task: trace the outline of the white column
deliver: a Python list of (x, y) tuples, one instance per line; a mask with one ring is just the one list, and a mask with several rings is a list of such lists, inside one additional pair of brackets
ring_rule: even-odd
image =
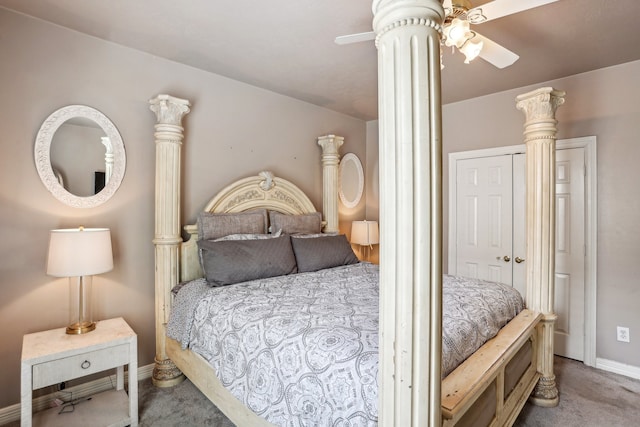
[(338, 232), (339, 228), (338, 194), (339, 176), (339, 167), (340, 157), (339, 150), (344, 142), (344, 138), (339, 136), (331, 135), (318, 137), (318, 143), (322, 149), (322, 157), (321, 157), (323, 173), (323, 213), (326, 224), (323, 230), (325, 233)]
[(155, 208), (155, 237), (153, 241), (155, 248), (155, 288), (156, 310), (156, 354), (152, 380), (155, 385), (161, 387), (172, 386), (184, 380), (184, 376), (167, 356), (165, 351), (166, 329), (171, 307), (170, 290), (179, 282), (179, 248), (182, 241), (180, 230), (180, 202), (181, 150), (184, 130), (181, 124), (182, 117), (190, 111), (188, 101), (166, 95), (160, 95), (149, 101), (151, 110), (156, 113), (157, 121), (154, 134), (156, 143)]
[(527, 307), (543, 314), (541, 325), (538, 329), (538, 342), (539, 348), (538, 367), (541, 377), (531, 397), (532, 402), (540, 406), (552, 407), (558, 405), (558, 390), (556, 385), (553, 365), (554, 351), (554, 329), (556, 317), (554, 312), (555, 246), (555, 146), (557, 129), (556, 108), (564, 103), (565, 92), (546, 87), (516, 97), (517, 106), (526, 116), (524, 133), (526, 148), (527, 193), (526, 198), (527, 245), (526, 300)]
[(379, 89), (380, 175), (381, 210), (380, 215), (380, 373), (379, 420), (382, 426), (441, 426), (441, 325), (442, 181), (440, 59), (440, 33), (444, 12), (439, 0), (373, 0), (373, 27), (377, 34)]

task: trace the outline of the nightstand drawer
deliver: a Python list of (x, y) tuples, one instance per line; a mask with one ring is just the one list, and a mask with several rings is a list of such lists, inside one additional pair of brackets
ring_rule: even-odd
[(36, 389), (94, 373), (124, 365), (129, 363), (130, 359), (129, 350), (130, 344), (123, 344), (117, 346), (89, 352), (51, 361), (33, 365), (33, 384), (32, 389)]

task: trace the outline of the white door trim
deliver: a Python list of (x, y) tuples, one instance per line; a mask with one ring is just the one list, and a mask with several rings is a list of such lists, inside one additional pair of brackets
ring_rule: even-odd
[[(584, 365), (596, 367), (596, 318), (597, 284), (597, 142), (595, 136), (582, 137), (556, 141), (556, 149), (584, 148), (586, 169), (585, 175), (585, 316)], [(457, 240), (456, 231), (456, 217), (450, 213), (456, 212), (456, 195), (457, 160), (472, 158), (506, 155), (511, 155), (525, 152), (525, 144), (460, 152), (449, 153), (449, 210), (448, 271), (455, 271), (455, 261), (456, 255), (455, 244)]]

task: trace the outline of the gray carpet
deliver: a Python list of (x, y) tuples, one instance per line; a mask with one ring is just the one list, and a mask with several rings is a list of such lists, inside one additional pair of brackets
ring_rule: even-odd
[(235, 425), (220, 411), (188, 380), (172, 388), (158, 388), (152, 385), (151, 378), (139, 382), (139, 423), (140, 427), (206, 426), (225, 427), (234, 427)]
[[(572, 427), (632, 427), (640, 426), (640, 381), (588, 367), (573, 360), (555, 357), (557, 382), (560, 390), (560, 405), (555, 408), (542, 408), (527, 404), (514, 425), (520, 427), (547, 427), (551, 426)], [(187, 380), (176, 387), (165, 389), (160, 389), (153, 386), (149, 378), (139, 383), (139, 410), (141, 427), (207, 426), (220, 427), (234, 427), (232, 423)], [(9, 425), (19, 426), (18, 422)]]
[(534, 406), (527, 403), (514, 425), (520, 427), (572, 426), (591, 427), (632, 427), (640, 426), (640, 381), (619, 375), (588, 367), (581, 363), (570, 359), (555, 357), (555, 367), (556, 379), (560, 393), (560, 402), (557, 408), (543, 408)]
[[(559, 407), (553, 408), (542, 408), (527, 404), (514, 425), (521, 427), (544, 427), (553, 426), (572, 427), (634, 427), (640, 425), (640, 381), (588, 367), (573, 360), (556, 357), (556, 375), (561, 394)], [(140, 382), (140, 426), (202, 426), (231, 427), (234, 425), (188, 381), (170, 389), (158, 389), (152, 386), (150, 379)]]

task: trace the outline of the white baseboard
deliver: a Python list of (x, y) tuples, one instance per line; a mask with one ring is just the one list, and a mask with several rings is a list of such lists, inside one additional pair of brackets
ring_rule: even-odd
[[(61, 396), (61, 393), (72, 392), (74, 400), (76, 398), (87, 397), (100, 392), (114, 388), (116, 380), (115, 374), (95, 380), (65, 389), (64, 392), (57, 392), (39, 397), (33, 400), (33, 411), (35, 412), (49, 408), (53, 400)], [(0, 426), (20, 419), (21, 408), (19, 403), (0, 409)], [(138, 381), (152, 377), (154, 364), (150, 364), (138, 368)], [(128, 383), (128, 375), (125, 371), (125, 384)]]
[(640, 367), (625, 364), (618, 362), (600, 358), (596, 358), (596, 368), (622, 375), (636, 379), (640, 379)]

